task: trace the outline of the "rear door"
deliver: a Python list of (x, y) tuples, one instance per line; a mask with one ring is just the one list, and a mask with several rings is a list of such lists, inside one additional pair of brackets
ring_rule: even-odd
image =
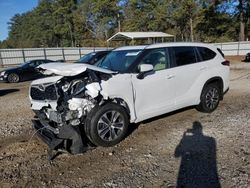
[(172, 47), (170, 51), (171, 51), (171, 61), (172, 59), (174, 65), (173, 70), (175, 77), (176, 88), (175, 89), (176, 108), (180, 108), (188, 106), (192, 104), (196, 95), (196, 85), (197, 79), (202, 72), (203, 67), (201, 67), (199, 63), (197, 63), (199, 58), (197, 53), (196, 51), (196, 47), (188, 46), (180, 46), (176, 47)]

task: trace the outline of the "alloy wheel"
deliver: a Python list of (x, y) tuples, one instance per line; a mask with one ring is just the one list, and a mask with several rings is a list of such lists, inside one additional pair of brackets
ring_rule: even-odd
[(105, 112), (99, 119), (97, 126), (97, 131), (100, 138), (105, 141), (113, 141), (119, 137), (122, 134), (125, 124), (123, 116), (117, 111), (113, 110), (111, 111)]
[(218, 105), (219, 101), (219, 90), (218, 92), (217, 88), (211, 88), (207, 93), (205, 97), (206, 106), (210, 109), (213, 109)]

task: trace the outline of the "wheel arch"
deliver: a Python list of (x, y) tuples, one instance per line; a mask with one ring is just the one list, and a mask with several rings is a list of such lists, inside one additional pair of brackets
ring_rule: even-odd
[(204, 85), (201, 91), (202, 94), (203, 89), (208, 85), (213, 84), (217, 84), (219, 86), (220, 92), (220, 100), (224, 99), (223, 98), (223, 94), (224, 86), (223, 79), (221, 77), (217, 76), (215, 77), (213, 77), (207, 80)]
[(131, 120), (131, 116), (134, 116), (130, 113), (133, 112), (131, 108), (127, 102), (123, 98), (117, 97), (113, 97), (115, 98), (109, 98), (102, 103), (101, 106), (106, 104), (110, 102), (115, 103), (123, 107), (124, 107), (125, 111), (126, 111), (129, 118), (129, 120)]
[(19, 80), (18, 82), (22, 81), (21, 80), (21, 77), (19, 72), (17, 71), (9, 71), (11, 72), (7, 72), (6, 75), (6, 81), (9, 82), (9, 80), (8, 79), (11, 74), (14, 74), (18, 76)]

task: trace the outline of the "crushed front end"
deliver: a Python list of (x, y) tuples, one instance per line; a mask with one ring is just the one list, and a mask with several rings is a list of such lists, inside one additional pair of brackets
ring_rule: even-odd
[(92, 146), (92, 143), (90, 142), (85, 134), (84, 126), (85, 120), (88, 114), (93, 108), (101, 103), (103, 99), (100, 95), (101, 86), (100, 85), (101, 80), (108, 80), (112, 75), (86, 69), (86, 71), (77, 75), (69, 76), (53, 76), (33, 81), (30, 88), (30, 95), (31, 107), (35, 114), (35, 117), (32, 121), (34, 127), (41, 138), (49, 147), (52, 150), (64, 149), (73, 154), (82, 153)]

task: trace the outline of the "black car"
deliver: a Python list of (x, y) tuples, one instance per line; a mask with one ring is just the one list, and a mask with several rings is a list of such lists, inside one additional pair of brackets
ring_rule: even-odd
[(36, 60), (31, 60), (24, 63), (19, 66), (11, 68), (6, 69), (0, 72), (0, 81), (5, 81), (11, 83), (15, 83), (20, 81), (31, 80), (36, 79), (42, 77), (42, 74), (38, 72), (35, 68), (40, 65), (45, 63), (49, 63), (54, 62), (56, 61), (45, 59), (40, 59)]
[(250, 53), (247, 53), (244, 60), (242, 61), (245, 62), (250, 62)]
[(97, 52), (92, 52), (85, 55), (79, 59), (76, 63), (84, 63), (93, 65), (94, 64), (99, 60), (108, 54), (111, 51), (95, 51)]

